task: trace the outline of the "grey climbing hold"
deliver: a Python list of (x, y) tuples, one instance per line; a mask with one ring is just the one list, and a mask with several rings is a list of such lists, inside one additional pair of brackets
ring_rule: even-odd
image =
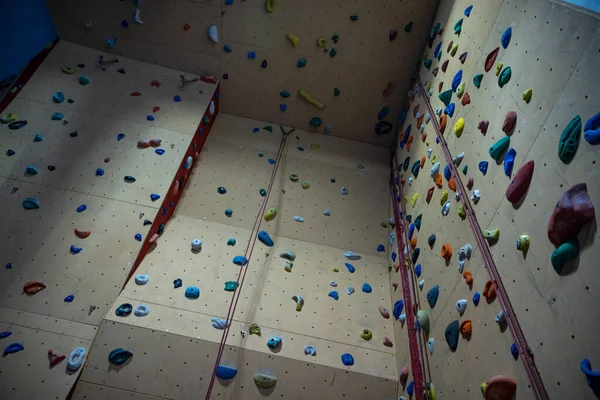
[(214, 328), (221, 330), (225, 329), (228, 325), (226, 320), (214, 317), (211, 317), (211, 323)]
[(348, 287), (346, 290), (346, 294), (349, 295), (353, 294), (355, 291), (353, 287)]
[(303, 223), (301, 222), (304, 222), (304, 218), (299, 216), (295, 216), (293, 217), (295, 221)]
[(325, 217), (326, 216), (330, 216), (331, 215), (331, 211), (328, 209), (327, 208), (324, 212)]
[(149, 275), (147, 274), (139, 274), (135, 276), (135, 283), (139, 285), (144, 285), (148, 283), (149, 279)]
[(219, 40), (217, 26), (215, 25), (213, 25), (209, 27), (208, 31), (208, 35), (211, 40), (215, 43), (219, 43)]

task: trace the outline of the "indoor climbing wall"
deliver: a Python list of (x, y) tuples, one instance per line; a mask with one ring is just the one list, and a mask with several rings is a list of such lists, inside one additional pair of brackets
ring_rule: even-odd
[[(69, 360), (72, 351), (80, 347), (89, 351), (99, 326), (121, 289), (145, 238), (161, 203), (158, 199), (165, 197), (217, 85), (199, 82), (195, 86), (179, 87), (181, 72), (124, 58), (115, 63), (96, 65), (102, 52), (62, 41), (50, 53), (27, 84), (18, 88), (18, 95), (2, 113), (0, 128), (0, 167), (3, 238), (0, 248), (3, 266), (0, 279), (0, 343), (4, 355), (0, 360), (0, 398), (65, 398), (81, 372), (77, 359)], [(150, 142), (155, 146), (138, 146), (138, 141)], [(104, 61), (111, 61), (110, 55), (104, 54)]]
[[(106, 51), (108, 38), (115, 38), (116, 42), (109, 52), (197, 74), (211, 73), (221, 78), (222, 112), (288, 125), (378, 145), (388, 145), (393, 142), (403, 101), (438, 1), (407, 1), (385, 0), (374, 5), (367, 1), (349, 3), (329, 1), (292, 2), (227, 0), (183, 1), (127, 1), (105, 4), (92, 1), (47, 0), (61, 38)], [(302, 89), (325, 107), (312, 105), (297, 94)], [(388, 84), (396, 87), (386, 98), (381, 95)], [(384, 106), (388, 111), (384, 114), (377, 114)], [(386, 121), (376, 129), (376, 125), (380, 119)], [(213, 30), (213, 40), (208, 36), (211, 26)]]
[[(140, 394), (173, 398), (204, 397), (210, 390), (213, 397), (254, 399), (269, 396), (289, 398), (345, 398), (358, 394), (379, 399), (397, 399), (398, 365), (408, 364), (406, 333), (394, 329), (398, 323), (392, 315), (389, 269), (387, 265), (389, 204), (389, 149), (298, 130), (290, 132), (282, 148), (282, 128), (256, 120), (220, 114), (206, 143), (176, 214), (112, 307), (102, 325), (76, 392), (76, 399), (100, 393)], [(150, 311), (144, 316), (116, 314), (122, 304), (146, 305)], [(134, 355), (119, 367), (110, 362), (108, 353), (117, 348), (127, 349)], [(238, 371), (231, 381), (219, 373), (211, 390), (211, 373), (216, 364)], [(220, 362), (217, 358), (231, 302), (236, 303)], [(272, 388), (261, 388), (253, 381), (258, 373), (278, 379)], [(275, 218), (265, 217), (265, 208), (277, 210)], [(268, 238), (256, 240), (258, 230), (266, 232)], [(244, 256), (250, 261), (246, 266), (235, 259)], [(200, 247), (192, 247), (195, 239), (202, 241)], [(259, 230), (254, 226), (258, 216)], [(353, 363), (345, 359), (351, 354)]]
[[(599, 321), (588, 314), (598, 300), (593, 287), (598, 275), (593, 262), (599, 255), (595, 240), (594, 206), (600, 198), (594, 170), (598, 155), (598, 101), (594, 99), (598, 83), (595, 74), (600, 64), (600, 28), (598, 16), (546, 0), (526, 1), (496, 1), (472, 5), (465, 1), (441, 1), (424, 53), (419, 78), (409, 95), (412, 99), (399, 150), (407, 214), (413, 219), (422, 212), (421, 229), (412, 228), (421, 251), (416, 263), (422, 265), (425, 281), (421, 296), (422, 308), (430, 309), (433, 354), (428, 350), (431, 378), (439, 394), (463, 398), (480, 398), (479, 384), (498, 374), (515, 380), (518, 398), (590, 398), (594, 395), (579, 364), (588, 358), (592, 367), (600, 362), (600, 353), (593, 344)], [(487, 388), (511, 387), (511, 380), (495, 379)], [(432, 247), (427, 243), (430, 234), (437, 235)], [(451, 247), (452, 253), (446, 262), (442, 254)], [(436, 130), (444, 134), (440, 144), (436, 139)], [(562, 220), (568, 220), (567, 228), (560, 226)], [(474, 294), (481, 296), (476, 307)]]

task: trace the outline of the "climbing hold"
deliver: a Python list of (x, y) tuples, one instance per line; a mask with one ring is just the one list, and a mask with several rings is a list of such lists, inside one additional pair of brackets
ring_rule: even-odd
[(559, 141), (558, 152), (559, 157), (565, 164), (569, 164), (576, 154), (580, 140), (580, 134), (582, 126), (581, 117), (577, 114), (569, 123), (562, 133)]
[(488, 72), (492, 67), (495, 63), (499, 51), (499, 47), (498, 47), (491, 52), (490, 52), (486, 58), (485, 65), (485, 71)]
[(468, 271), (464, 271), (463, 273), (463, 277), (465, 280), (466, 284), (470, 287), (472, 287), (473, 281), (472, 273)]
[[(485, 135), (487, 133), (489, 125), (489, 121), (487, 120), (482, 120), (484, 121), (480, 121), (478, 125), (478, 129), (482, 132), (481, 133)], [(515, 112), (515, 116), (516, 118), (516, 114)]]
[(454, 26), (454, 30), (455, 34), (460, 35), (460, 34), (462, 30), (462, 26), (463, 20), (462, 18), (456, 22)]
[(399, 300), (395, 302), (393, 309), (393, 314), (396, 319), (399, 319), (400, 315), (401, 315), (403, 310), (404, 304), (403, 300)]
[(575, 237), (563, 243), (552, 253), (551, 258), (551, 262), (553, 267), (559, 275), (562, 271), (565, 263), (572, 259), (576, 259), (579, 255), (579, 241), (577, 237)]
[(508, 46), (510, 42), (512, 35), (512, 27), (508, 27), (504, 32), (501, 38), (501, 43), (503, 48), (506, 49)]
[(416, 194), (413, 194), (411, 201), (412, 207), (414, 208), (416, 204), (419, 194), (418, 193), (414, 193)]
[(198, 288), (194, 286), (190, 286), (186, 288), (185, 293), (185, 297), (191, 299), (195, 299), (199, 298), (200, 292), (199, 288)]
[(355, 268), (352, 264), (346, 263), (345, 264), (345, 265), (350, 273), (354, 273), (355, 272)]
[(454, 132), (457, 137), (460, 137), (462, 134), (464, 129), (465, 123), (464, 117), (463, 119), (462, 117), (457, 120), (457, 121), (454, 128)]
[(507, 136), (502, 138), (497, 142), (491, 146), (490, 145), (489, 152), (490, 156), (496, 161), (499, 161), (502, 154), (506, 151), (510, 144), (510, 137)]
[(304, 354), (307, 355), (315, 356), (316, 354), (316, 350), (315, 346), (309, 345), (308, 345), (304, 347)]
[(472, 324), (471, 320), (466, 320), (461, 323), (460, 328), (460, 333), (462, 334), (463, 338), (468, 339), (471, 337), (472, 333)]
[(268, 340), (267, 345), (269, 348), (274, 349), (281, 345), (282, 341), (282, 340), (280, 337), (276, 336), (273, 337), (272, 337)]
[(427, 300), (429, 304), (432, 309), (434, 308), (437, 302), (439, 295), (439, 285), (436, 285), (430, 289), (427, 294)]
[(381, 252), (385, 251), (385, 247), (381, 244), (379, 246), (378, 244), (377, 251), (377, 252)]
[(458, 320), (455, 320), (448, 325), (445, 331), (445, 337), (451, 351), (454, 352), (456, 351), (458, 343), (459, 324)]
[(126, 316), (130, 315), (133, 309), (132, 305), (128, 303), (123, 303), (115, 310), (115, 314), (118, 316)]
[(233, 258), (233, 263), (236, 265), (240, 266), (244, 266), (248, 264), (248, 260), (246, 257), (242, 256), (237, 256)]
[[(142, 241), (142, 235), (139, 233), (138, 233), (134, 235), (135, 240), (140, 241)], [(73, 250), (74, 249), (70, 250), (73, 251)]]
[(55, 92), (53, 96), (53, 102), (58, 103), (63, 103), (65, 99), (64, 94), (61, 92)]
[(462, 273), (466, 264), (466, 262), (470, 259), (472, 251), (472, 247), (470, 244), (466, 244), (460, 248), (458, 253), (457, 256), (457, 265), (459, 273)]
[(410, 33), (412, 30), (413, 25), (413, 21), (410, 21), (409, 23), (405, 25), (404, 30), (405, 32)]
[(340, 191), (342, 195), (347, 195), (349, 191), (348, 192), (348, 187), (346, 186), (342, 186), (341, 190)]
[(385, 88), (384, 87), (383, 95), (384, 97), (388, 97), (393, 92), (395, 85), (393, 82), (388, 82)]
[(64, 114), (57, 112), (51, 116), (51, 120), (62, 120), (64, 118)]
[(294, 253), (290, 251), (287, 251), (280, 254), (280, 257), (289, 261), (290, 261), (294, 262), (296, 257)]
[(48, 357), (51, 368), (52, 367), (63, 361), (66, 357), (66, 355), (65, 354), (59, 353), (49, 348), (48, 353)]
[(480, 294), (479, 292), (475, 292), (473, 296), (473, 302), (475, 306), (478, 306), (480, 299)]
[(353, 294), (355, 291), (353, 287), (348, 287), (346, 290), (346, 294), (349, 295)]
[(125, 176), (124, 179), (125, 182), (129, 183), (133, 183), (137, 180), (134, 177), (130, 176)]
[(512, 147), (506, 154), (504, 158), (504, 167), (505, 175), (509, 177), (512, 175), (512, 171), (516, 154), (516, 150)]
[(516, 393), (517, 388), (517, 384), (513, 379), (503, 376), (498, 375), (491, 378), (485, 383), (481, 384), (481, 389), (485, 399), (488, 400), (509, 400), (514, 398)]
[(417, 278), (420, 278), (422, 272), (422, 268), (421, 264), (417, 264), (415, 268), (415, 274)]
[(459, 61), (460, 59), (461, 64), (464, 64), (467, 58), (468, 54), (468, 52), (466, 52), (462, 53), (459, 57)]
[(447, 190), (443, 190), (442, 193), (440, 200), (440, 204), (443, 205), (448, 199), (448, 192)]
[(115, 365), (121, 365), (124, 363), (133, 356), (132, 352), (128, 350), (120, 348), (118, 348), (110, 352), (109, 357), (108, 355), (109, 362)]
[[(448, 115), (451, 119), (452, 118), (455, 111), (455, 107), (456, 107), (455, 103), (450, 103), (444, 110), (444, 114)], [(444, 125), (445, 127), (445, 124)]]
[(510, 348), (510, 352), (514, 359), (517, 360), (518, 358), (519, 353), (517, 344), (515, 343), (513, 343)]
[(450, 201), (446, 201), (442, 207), (441, 211), (442, 215), (447, 216), (450, 210), (451, 205)]
[(412, 253), (412, 255), (411, 260), (414, 265), (417, 261), (420, 254), (420, 248), (415, 248)]
[(368, 341), (372, 339), (372, 332), (368, 329), (364, 329), (362, 332), (361, 330), (360, 337), (363, 339)]
[(430, 59), (426, 59), (425, 61), (424, 59), (424, 64), (425, 68), (429, 70), (431, 66), (433, 61)]
[(479, 170), (481, 171), (484, 176), (486, 175), (489, 163), (486, 161), (481, 161), (478, 165)]
[[(467, 93), (465, 93), (461, 101), (461, 103), (464, 107), (465, 106), (471, 103), (470, 95)], [(463, 84), (464, 86), (464, 83)]]
[(176, 289), (180, 287), (182, 287), (182, 280), (178, 278), (173, 281), (174, 289)]
[(458, 209), (457, 211), (460, 218), (464, 220), (466, 218), (466, 214), (464, 209), (464, 205), (462, 204), (460, 204)]
[(27, 166), (26, 169), (26, 174), (33, 175), (37, 175), (39, 172), (36, 167), (32, 166)]
[(135, 283), (139, 285), (144, 285), (148, 283), (149, 279), (149, 275), (147, 274), (139, 274), (135, 276)]
[(147, 118), (148, 121), (153, 121), (155, 120), (154, 116), (150, 115), (148, 115)]
[(83, 75), (79, 77), (79, 83), (84, 86), (89, 84), (91, 82), (89, 78), (85, 75)]
[(480, 191), (478, 190), (474, 190), (471, 196), (471, 198), (476, 205), (479, 201), (481, 197)]
[(238, 283), (234, 281), (226, 281), (225, 284), (224, 290), (227, 291), (234, 291), (237, 289), (238, 285)]
[(219, 39), (217, 27), (216, 25), (213, 25), (209, 27), (208, 31), (208, 35), (211, 40), (215, 43), (219, 43)]
[(450, 51), (451, 56), (454, 57), (456, 55), (459, 45), (458, 43), (455, 43), (452, 47)]
[(295, 221), (303, 223), (301, 222), (304, 222), (304, 218), (303, 218), (299, 216), (295, 216), (293, 217)]
[(387, 116), (389, 112), (389, 108), (387, 107), (383, 107), (380, 111), (378, 115), (378, 120), (382, 120)]
[(337, 301), (339, 299), (339, 295), (337, 291), (332, 291), (328, 293), (328, 296), (333, 298), (333, 299)]
[[(34, 142), (39, 142), (44, 140), (45, 138), (44, 136), (40, 134), (36, 134), (34, 137)], [(10, 124), (9, 127), (10, 129)]]
[(74, 300), (75, 296), (71, 294), (71, 295), (66, 296), (63, 300), (65, 302), (70, 303)]
[(522, 197), (527, 191), (531, 182), (534, 168), (534, 160), (531, 160), (523, 165), (517, 173), (508, 188), (507, 187), (506, 196), (509, 201), (514, 204), (519, 201)]
[(261, 231), (258, 232), (257, 236), (260, 242), (269, 247), (272, 247), (274, 244), (273, 240), (271, 238), (267, 232), (261, 230)]
[(391, 29), (389, 32), (389, 39), (390, 41), (394, 41), (397, 38), (398, 32), (396, 29)]
[(274, 208), (270, 208), (265, 212), (264, 217), (264, 218), (266, 221), (270, 221), (272, 220), (276, 217), (277, 213), (277, 210)]
[(465, 311), (468, 303), (466, 299), (460, 299), (462, 300), (458, 300), (456, 304), (456, 308), (460, 315), (462, 316), (462, 315)]
[[(274, 376), (269, 375), (260, 373), (256, 373), (253, 378), (256, 385), (257, 386), (261, 388), (266, 388), (264, 389), (270, 388), (276, 385), (278, 379)], [(267, 5), (271, 2), (275, 4), (276, 4), (276, 0), (267, 0)]]
[(436, 240), (436, 236), (435, 234), (431, 234), (428, 239), (428, 243), (431, 248), (433, 248), (434, 245)]
[(483, 295), (490, 304), (496, 297), (496, 293), (495, 286), (491, 280), (488, 280), (484, 286), (483, 293)]
[(450, 260), (452, 256), (452, 248), (450, 244), (448, 243), (447, 243), (443, 245), (441, 249), (441, 255), (446, 261), (450, 261)]
[(557, 247), (571, 239), (576, 238), (585, 224), (595, 218), (595, 209), (587, 191), (587, 185), (583, 182), (568, 189), (561, 197), (557, 203), (549, 220), (547, 230), (549, 240)]
[(439, 98), (447, 107), (450, 102), (452, 95), (452, 90), (447, 90), (439, 94)]
[(70, 371), (77, 371), (81, 366), (86, 355), (86, 351), (84, 347), (78, 347), (73, 350), (70, 354), (67, 361), (67, 369)]
[(590, 388), (595, 392), (598, 392), (600, 389), (600, 373), (593, 370), (590, 360), (587, 358), (581, 361), (580, 366), (581, 371), (585, 374), (587, 383)]
[(355, 253), (351, 251), (344, 251), (343, 254), (345, 257), (351, 260), (357, 260), (361, 259), (361, 256), (356, 253)]
[(226, 328), (229, 325), (225, 319), (220, 319), (215, 317), (211, 317), (211, 325), (216, 329), (222, 330)]
[(494, 240), (498, 240), (500, 232), (499, 228), (494, 230), (485, 230), (483, 231), (483, 235), (485, 239)]
[(382, 306), (379, 306), (379, 310), (382, 316), (383, 317), (387, 319), (391, 316), (390, 315), (388, 309)]
[(42, 290), (46, 288), (45, 284), (39, 281), (30, 281), (25, 284), (23, 288), (24, 292), (25, 292), (32, 295), (37, 293)]
[(19, 342), (15, 342), (10, 344), (4, 349), (3, 353), (3, 357), (7, 355), (8, 354), (16, 353), (24, 350), (24, 346), (20, 343)]
[(511, 68), (510, 66), (505, 68), (504, 69), (499, 76), (498, 83), (499, 87), (501, 88), (507, 84), (510, 81), (511, 77)]
[(592, 145), (596, 145), (600, 144), (600, 112), (590, 118), (586, 123), (584, 127), (584, 137), (587, 142)]
[(312, 105), (321, 110), (325, 108), (325, 105), (315, 99), (302, 89), (298, 90), (298, 95), (303, 98), (306, 102)]
[(139, 305), (134, 311), (134, 315), (140, 317), (141, 317), (145, 316), (149, 314), (149, 307), (145, 305), (141, 304), (143, 305)]
[(344, 353), (346, 354), (342, 354), (341, 358), (342, 362), (345, 366), (350, 366), (354, 365), (354, 359), (352, 355), (348, 353)]
[(457, 91), (459, 85), (460, 85), (462, 78), (462, 74), (463, 74), (462, 70), (459, 70), (455, 75), (452, 81), (452, 91), (455, 92)]
[(412, 166), (411, 169), (412, 174), (413, 174), (417, 179), (420, 168), (420, 161), (417, 160)]
[(227, 209), (225, 210), (225, 214), (227, 217), (231, 217), (233, 212), (231, 211), (233, 210)]
[(366, 293), (371, 293), (372, 291), (372, 287), (367, 283), (363, 283), (362, 287), (362, 291)]
[(440, 162), (436, 162), (430, 170), (430, 175), (433, 179), (439, 173), (440, 167), (441, 166)]

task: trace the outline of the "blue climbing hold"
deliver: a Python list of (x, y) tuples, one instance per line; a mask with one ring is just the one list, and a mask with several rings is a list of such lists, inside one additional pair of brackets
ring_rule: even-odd
[(436, 144), (439, 144), (440, 142), (440, 141), (439, 137), (436, 137)]
[(508, 46), (510, 42), (512, 35), (512, 27), (508, 27), (504, 32), (501, 38), (501, 43), (503, 48), (506, 49)]
[(352, 355), (348, 353), (346, 353), (341, 356), (342, 363), (347, 366), (351, 366), (354, 365), (354, 359)]
[(219, 194), (226, 194), (227, 192), (226, 188), (225, 188), (221, 186), (220, 188), (219, 186), (217, 190)]
[(71, 294), (72, 295), (69, 295), (64, 298), (64, 302), (70, 303), (74, 300), (75, 296)]
[(199, 298), (200, 292), (199, 288), (198, 288), (194, 286), (189, 286), (185, 291), (185, 296), (186, 298), (195, 299)]
[(234, 256), (233, 263), (236, 265), (240, 266), (244, 266), (248, 264), (248, 260), (246, 257), (242, 256), (236, 256), (235, 258)]
[(136, 239), (134, 240), (141, 242), (142, 240), (142, 235), (140, 233), (136, 233), (138, 234), (135, 234), (134, 238)]
[(39, 172), (36, 167), (32, 166), (27, 166), (26, 169), (26, 173), (30, 175), (37, 175)]
[(273, 159), (268, 159), (268, 162), (272, 165), (273, 165), (277, 162)]
[(408, 395), (412, 397), (412, 396), (414, 392), (414, 381), (411, 381), (408, 385), (406, 390)]
[(64, 94), (61, 92), (55, 92), (53, 96), (53, 101), (56, 103), (60, 103), (64, 102), (65, 98), (64, 99)]
[(378, 114), (378, 120), (383, 120), (387, 116), (389, 112), (389, 108), (387, 107), (383, 107)]
[(436, 58), (437, 58), (438, 53), (439, 53), (443, 42), (441, 40), (436, 46), (433, 53), (435, 59)]
[(126, 73), (124, 68), (121, 68), (116, 71), (122, 74), (125, 74)]
[(411, 259), (413, 264), (415, 264), (418, 259), (418, 258), (420, 254), (420, 248), (415, 248), (412, 253), (412, 257)]
[(74, 103), (74, 100), (72, 99), (67, 99), (67, 102), (70, 104)]
[(406, 171), (407, 171), (410, 161), (410, 159), (412, 158), (408, 157), (404, 160), (403, 166), (403, 170)]
[(175, 95), (177, 96), (174, 96), (173, 100), (175, 101), (173, 102), (181, 102), (181, 97), (179, 95)]
[(110, 362), (115, 365), (121, 365), (124, 363), (133, 356), (132, 352), (128, 350), (120, 348), (118, 348), (110, 352), (108, 357), (109, 361)]
[(590, 360), (586, 358), (580, 362), (580, 367), (583, 373), (585, 374), (588, 385), (594, 392), (600, 391), (600, 372), (593, 371)]
[(391, 257), (392, 261), (395, 262), (397, 257), (397, 253), (396, 252), (392, 252)]
[(7, 263), (5, 266), (6, 269), (12, 269), (12, 263)]
[(0, 332), (0, 339), (3, 339), (10, 336), (11, 334), (12, 336), (12, 332), (6, 331), (4, 332)]
[(333, 299), (337, 301), (339, 299), (339, 295), (337, 291), (332, 291), (328, 293), (328, 296), (333, 298)]
[(381, 252), (385, 251), (385, 249), (384, 245), (380, 244), (379, 246), (378, 244), (377, 251), (377, 252)]
[(427, 300), (431, 308), (434, 308), (437, 302), (439, 295), (439, 285), (436, 285), (430, 289), (427, 294)]
[(115, 310), (115, 314), (118, 316), (126, 316), (130, 315), (133, 309), (133, 306), (129, 303), (123, 303)]
[(155, 201), (159, 199), (160, 199), (161, 196), (157, 194), (152, 194), (150, 195), (151, 201)]
[(269, 348), (274, 349), (278, 347), (282, 342), (282, 339), (276, 335), (268, 340), (267, 345)]
[(448, 115), (451, 119), (453, 117), (455, 110), (456, 106), (455, 103), (451, 103), (444, 109), (444, 113)]
[(462, 79), (462, 75), (463, 73), (461, 68), (455, 75), (452, 81), (452, 91), (455, 92), (460, 84)]
[(238, 371), (234, 368), (222, 365), (219, 365), (216, 374), (217, 378), (225, 380), (229, 380), (235, 377)]
[(154, 121), (155, 119), (152, 115), (148, 115), (147, 118), (148, 121)]
[(417, 264), (415, 268), (415, 274), (418, 279), (421, 276), (422, 272), (422, 268), (421, 264)]
[(255, 128), (257, 127), (253, 128), (253, 133), (256, 133), (260, 131), (260, 128)]
[(258, 235), (258, 240), (265, 245), (269, 247), (272, 247), (274, 244), (273, 240), (271, 238), (267, 232), (263, 231), (259, 231), (257, 237)]
[(15, 154), (16, 154), (14, 150), (10, 149), (8, 151), (7, 149), (6, 155), (9, 156), (9, 157), (14, 155)]
[(283, 113), (284, 112), (287, 110), (287, 105), (285, 104), (280, 104), (280, 109)]
[(411, 223), (409, 226), (408, 236), (410, 241), (413, 238), (415, 227), (414, 223)]
[(105, 172), (102, 168), (97, 168), (96, 172), (95, 173), (96, 176), (103, 176)]
[(446, 165), (444, 169), (444, 176), (447, 181), (449, 181), (451, 177), (451, 173), (449, 165)]
[(506, 176), (511, 177), (512, 172), (515, 158), (516, 156), (516, 150), (512, 147), (506, 154), (503, 161), (504, 165), (504, 171)]
[(513, 343), (510, 348), (510, 352), (514, 359), (517, 360), (518, 358), (519, 353), (518, 351), (518, 347), (516, 343)]
[(404, 303), (403, 300), (399, 299), (401, 300), (396, 301), (393, 308), (393, 314), (396, 319), (400, 319), (399, 318), (402, 313), (404, 307)]
[(64, 118), (64, 114), (57, 112), (51, 116), (51, 120), (62, 120)]
[(121, 23), (121, 26), (124, 28), (128, 28), (129, 25), (127, 20), (123, 20)]
[(80, 213), (81, 212), (85, 211), (87, 208), (88, 207), (84, 204), (83, 204), (78, 207), (77, 207), (76, 211)]
[(489, 163), (486, 161), (481, 161), (478, 165), (479, 170), (481, 171), (484, 176), (486, 175), (488, 168)]
[(117, 140), (119, 141), (125, 138), (125, 133), (119, 133), (117, 136)]
[(436, 236), (435, 234), (431, 234), (428, 239), (428, 243), (431, 248), (433, 248), (434, 245), (436, 240)]
[(473, 7), (473, 5), (469, 5), (464, 11), (464, 15), (468, 17), (469, 17), (472, 11)]
[(231, 53), (232, 51), (231, 47), (229, 45), (225, 45), (224, 44), (223, 49), (226, 53)]
[(413, 165), (411, 168), (411, 171), (415, 178), (417, 179), (420, 168), (420, 162), (418, 159)]
[(228, 209), (225, 210), (225, 214), (227, 217), (231, 217), (233, 212), (232, 210)]
[(182, 287), (182, 280), (179, 278), (178, 278), (173, 281), (174, 289), (181, 287)]
[(372, 287), (367, 283), (363, 283), (362, 287), (362, 291), (366, 293), (371, 293), (372, 291)]
[(354, 273), (355, 272), (355, 268), (352, 264), (346, 263), (345, 264), (345, 265), (350, 273)]
[(10, 344), (4, 349), (3, 356), (4, 356), (24, 350), (24, 346), (20, 343), (19, 342), (15, 342)]
[(587, 142), (592, 145), (596, 145), (600, 144), (600, 112), (590, 118), (586, 123), (584, 127), (584, 137)]
[(82, 250), (82, 248), (79, 248), (73, 245), (71, 245), (70, 248), (70, 252), (73, 254), (77, 254), (81, 252)]
[(249, 60), (250, 58), (251, 60), (256, 58), (256, 52), (249, 52), (247, 56), (248, 56)]
[(475, 292), (473, 296), (473, 302), (475, 306), (479, 306), (478, 305), (480, 301), (480, 292)]
[(40, 204), (38, 200), (34, 198), (26, 198), (22, 203), (23, 208), (28, 210), (33, 209), (38, 209), (40, 208)]
[(419, 214), (416, 218), (414, 223), (417, 230), (418, 231), (420, 231), (422, 220), (422, 214)]

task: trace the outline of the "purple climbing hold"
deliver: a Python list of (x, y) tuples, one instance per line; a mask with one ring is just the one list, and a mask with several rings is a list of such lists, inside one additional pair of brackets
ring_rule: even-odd
[(87, 208), (88, 207), (84, 204), (81, 205), (76, 209), (78, 213), (85, 211)]
[(119, 141), (125, 138), (125, 133), (119, 133), (117, 136), (117, 140)]
[(148, 121), (154, 121), (155, 119), (152, 115), (148, 115), (147, 118)]
[(165, 150), (160, 148), (158, 149), (157, 150), (156, 148), (155, 153), (159, 155), (163, 155), (165, 152)]
[(175, 95), (177, 96), (174, 96), (173, 100), (175, 101), (173, 102), (181, 102), (181, 97), (179, 95)]
[(140, 233), (136, 233), (134, 237), (136, 241), (141, 242), (142, 240), (142, 235)]
[(155, 201), (159, 199), (160, 197), (160, 195), (156, 194), (151, 194), (150, 197), (152, 201)]
[(355, 267), (352, 265), (348, 263), (345, 263), (345, 265), (350, 273), (354, 273), (355, 271)]
[(82, 248), (79, 248), (73, 245), (71, 245), (70, 248), (70, 252), (73, 254), (77, 254), (81, 252), (82, 250)]

